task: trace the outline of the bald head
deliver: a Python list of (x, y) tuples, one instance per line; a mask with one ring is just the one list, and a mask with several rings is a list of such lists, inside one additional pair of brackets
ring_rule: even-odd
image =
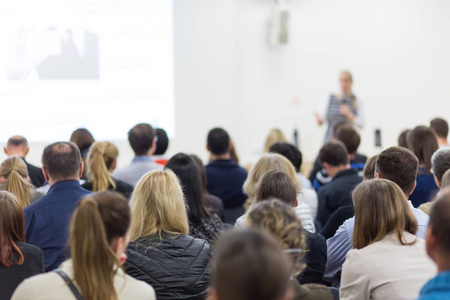
[(25, 158), (25, 157), (28, 153), (29, 150), (28, 143), (27, 139), (25, 137), (18, 135), (11, 137), (8, 141), (6, 146), (4, 149), (5, 154), (9, 157), (12, 156), (19, 156)]

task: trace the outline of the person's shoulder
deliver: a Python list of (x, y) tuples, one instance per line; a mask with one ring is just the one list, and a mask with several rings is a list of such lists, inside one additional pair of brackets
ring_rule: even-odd
[[(155, 292), (153, 287), (144, 281), (138, 280), (126, 274), (124, 274), (127, 287), (128, 291), (131, 291), (132, 295), (132, 299), (144, 299), (151, 300), (156, 299), (156, 297)], [(120, 294), (120, 289), (119, 292)]]
[[(65, 287), (64, 283), (55, 272), (49, 272), (47, 273), (38, 275), (30, 277), (26, 279), (18, 286), (13, 295), (11, 299), (13, 300), (40, 299), (45, 299), (47, 298), (40, 295), (45, 295), (46, 292), (51, 291), (53, 295), (53, 293), (60, 293), (55, 291)], [(60, 283), (60, 285), (55, 285), (56, 283)]]
[(43, 255), (43, 253), (42, 249), (34, 245), (23, 242), (18, 242), (17, 245), (24, 255), (25, 255), (25, 253), (29, 254), (33, 256), (39, 256)]

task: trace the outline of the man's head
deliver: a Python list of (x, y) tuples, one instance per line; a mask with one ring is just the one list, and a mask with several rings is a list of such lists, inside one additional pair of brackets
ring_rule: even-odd
[(130, 145), (134, 152), (136, 156), (151, 155), (153, 154), (156, 148), (155, 132), (152, 126), (143, 122), (132, 127), (128, 133), (128, 138)]
[(435, 131), (436, 135), (440, 138), (447, 139), (449, 128), (448, 124), (444, 119), (440, 118), (436, 118), (430, 121), (430, 127)]
[(59, 181), (68, 180), (79, 180), (83, 171), (83, 166), (80, 151), (76, 144), (72, 142), (57, 142), (50, 145), (45, 148), (42, 156), (43, 172), (45, 179), (51, 184)]
[(407, 197), (413, 192), (416, 184), (416, 180), (419, 164), (417, 157), (409, 150), (405, 148), (397, 146), (393, 146), (385, 150), (379, 154), (375, 166), (376, 177), (390, 180), (396, 183), (400, 187)]
[(254, 229), (246, 229), (237, 232), (230, 231), (224, 234), (217, 242), (215, 248), (215, 256), (212, 263), (212, 271), (210, 295), (210, 299), (217, 300), (258, 300), (262, 299), (271, 300), (277, 300), (288, 299), (289, 280), (291, 272), (291, 264), (276, 240), (272, 236), (263, 233)]
[(343, 125), (339, 127), (335, 133), (335, 138), (343, 143), (345, 146), (349, 155), (353, 158), (359, 146), (361, 141), (361, 138), (359, 134), (352, 125)]
[(269, 153), (277, 153), (287, 158), (293, 165), (296, 171), (296, 172), (300, 172), (300, 170), (302, 162), (302, 154), (298, 148), (291, 144), (286, 142), (281, 142), (273, 144), (269, 149)]
[(322, 165), (325, 169), (330, 177), (334, 177), (338, 172), (349, 168), (348, 163), (348, 153), (345, 146), (341, 141), (333, 140), (323, 145), (319, 152), (319, 160)]
[(19, 157), (25, 158), (29, 151), (28, 142), (26, 138), (22, 136), (17, 135), (10, 138), (7, 143), (6, 147), (4, 147), (4, 151), (5, 153), (8, 157), (13, 156), (21, 156)]
[(209, 152), (214, 155), (224, 155), (229, 153), (230, 143), (230, 138), (228, 134), (224, 129), (220, 128), (215, 128), (211, 130), (210, 130), (207, 137), (207, 148)]
[(439, 272), (450, 270), (450, 189), (447, 188), (439, 194), (436, 200), (434, 200), (430, 213), (430, 217), (426, 235), (426, 246), (428, 255), (436, 262)]
[(431, 160), (432, 172), (435, 178), (436, 183), (440, 188), (441, 186), (442, 178), (445, 172), (450, 169), (450, 148), (441, 148), (434, 152), (434, 153), (431, 158)]
[(155, 133), (157, 138), (156, 149), (154, 153), (154, 155), (161, 155), (165, 154), (168, 148), (169, 144), (169, 139), (167, 133), (164, 129), (160, 128), (156, 128)]
[(274, 198), (278, 199), (292, 207), (296, 207), (298, 204), (296, 188), (290, 177), (282, 170), (278, 170), (274, 169), (266, 172), (258, 182), (256, 188), (256, 195), (255, 199), (257, 203), (269, 199)]

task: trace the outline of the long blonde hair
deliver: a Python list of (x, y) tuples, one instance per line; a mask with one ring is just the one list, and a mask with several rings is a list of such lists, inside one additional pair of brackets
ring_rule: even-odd
[(28, 174), (27, 167), (24, 161), (20, 158), (16, 156), (12, 156), (3, 161), (0, 167), (0, 176), (4, 177), (6, 180), (4, 189), (12, 193), (17, 197), (22, 208), (24, 208), (31, 203), (31, 196), (33, 192), (33, 188), (28, 181)]
[(132, 220), (130, 228), (130, 239), (133, 241), (139, 238), (158, 234), (161, 239), (161, 233), (182, 234), (187, 234), (189, 229), (185, 203), (181, 186), (177, 177), (171, 170), (155, 170), (146, 174), (140, 179), (135, 188), (131, 198), (131, 202)]
[(86, 300), (101, 300), (105, 299), (118, 300), (118, 296), (114, 286), (114, 277), (120, 265), (118, 257), (112, 247), (112, 243), (118, 238), (125, 238), (130, 224), (130, 211), (127, 200), (121, 195), (115, 192), (106, 191), (85, 197), (79, 204), (72, 218), (70, 228), (70, 239), (74, 276), (74, 280), (80, 288), (80, 292)]
[(408, 205), (406, 197), (404, 193), (396, 183), (386, 179), (373, 179), (362, 182), (353, 192), (352, 196), (355, 208), (355, 223), (353, 235), (353, 248), (360, 249), (383, 239), (387, 234), (394, 233), (402, 245), (410, 245), (416, 242), (408, 243), (403, 239), (403, 235), (404, 231), (415, 234), (418, 228), (418, 224), (416, 219)]
[(265, 173), (270, 170), (281, 170), (285, 172), (291, 179), (295, 187), (297, 194), (301, 193), (301, 185), (298, 179), (297, 174), (294, 167), (290, 161), (283, 156), (275, 153), (266, 153), (254, 164), (250, 170), (247, 178), (243, 185), (243, 189), (246, 194), (252, 199), (256, 196), (256, 186), (258, 182)]
[(117, 147), (113, 144), (109, 142), (96, 142), (91, 146), (90, 150), (88, 162), (89, 165), (88, 174), (93, 185), (92, 191), (96, 192), (99, 191), (103, 191), (107, 190), (110, 184), (115, 190), (116, 186), (113, 179), (110, 174), (110, 169), (112, 165), (116, 160), (118, 156), (119, 152)]
[(274, 129), (271, 129), (266, 139), (264, 147), (264, 153), (268, 153), (271, 146), (276, 143), (281, 142), (286, 142), (287, 140), (285, 136), (281, 130), (277, 128), (272, 128)]

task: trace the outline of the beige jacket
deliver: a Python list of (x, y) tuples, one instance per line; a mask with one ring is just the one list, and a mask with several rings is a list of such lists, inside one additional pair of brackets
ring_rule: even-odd
[[(25, 280), (20, 284), (12, 296), (12, 300), (26, 300), (31, 299), (35, 300), (70, 299), (76, 299), (62, 278), (56, 272), (48, 272), (48, 273), (35, 276)], [(146, 283), (135, 279), (127, 275), (121, 270), (120, 268), (115, 276), (114, 281), (119, 300), (126, 300), (131, 299), (135, 300), (146, 299), (152, 300), (156, 299), (155, 293), (152, 287)], [(66, 273), (71, 278), (73, 278), (73, 269), (71, 260), (68, 260), (61, 264), (60, 269)]]
[(340, 299), (343, 300), (355, 299), (359, 300), (370, 299), (374, 300), (381, 299), (414, 299), (419, 296), (419, 292), (422, 286), (437, 273), (436, 266), (428, 256), (425, 249), (425, 241), (405, 231), (403, 236), (406, 242), (411, 242), (417, 238), (417, 243), (410, 245), (402, 245), (394, 234), (389, 234), (379, 241), (358, 250), (355, 249), (348, 252), (342, 271), (340, 294)]

